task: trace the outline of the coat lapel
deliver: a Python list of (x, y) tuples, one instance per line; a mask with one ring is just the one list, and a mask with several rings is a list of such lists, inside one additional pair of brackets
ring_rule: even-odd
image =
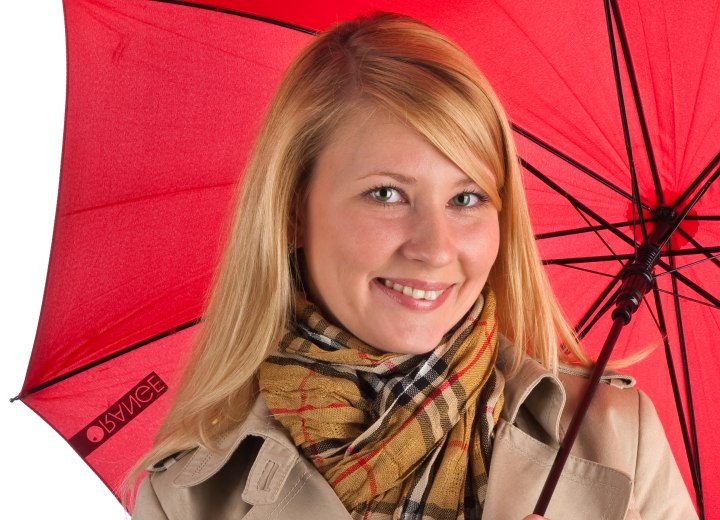
[[(559, 447), (564, 428), (572, 413), (565, 409), (566, 393), (560, 381), (535, 361), (527, 358), (523, 362), (517, 374), (507, 380), (505, 390), (505, 405), (499, 422), (496, 427), (483, 519), (502, 520), (516, 520), (532, 512)], [(631, 477), (618, 470), (570, 455), (546, 514), (554, 520), (585, 518), (612, 520), (621, 520), (626, 517), (633, 486)], [(501, 370), (508, 358), (510, 345), (507, 340), (501, 339), (498, 364)]]

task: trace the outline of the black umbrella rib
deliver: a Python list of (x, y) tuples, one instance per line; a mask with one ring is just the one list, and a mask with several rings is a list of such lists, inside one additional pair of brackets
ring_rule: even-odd
[(148, 344), (152, 343), (196, 325), (202, 320), (196, 319), (142, 341), (109, 355), (92, 362), (33, 387), (15, 397), (10, 400), (11, 402), (23, 398), (61, 382), (86, 371), (113, 360)]
[[(553, 238), (564, 237), (577, 235), (590, 232), (601, 231), (607, 228), (600, 225), (594, 226), (590, 225), (585, 227), (569, 229), (551, 232), (536, 234), (534, 239), (539, 240)], [(622, 221), (624, 222), (612, 223), (612, 226), (617, 228), (635, 225), (633, 221)]]
[[(698, 449), (697, 432), (691, 384), (685, 336), (676, 279), (677, 273), (672, 273), (671, 278), (676, 323), (680, 347), (681, 361), (681, 365), (683, 372), (685, 387), (685, 395), (687, 402), (692, 452), (693, 457), (691, 466), (694, 470), (697, 481), (693, 477), (693, 483), (696, 487), (697, 502), (701, 518), (704, 518), (703, 507), (703, 497), (701, 472)], [(674, 267), (674, 261), (671, 257), (671, 266)]]
[(700, 286), (677, 271), (674, 272), (672, 267), (663, 261), (661, 261), (657, 264), (669, 271), (673, 271), (674, 276), (680, 281), (688, 287), (707, 300), (713, 307), (720, 308), (720, 299), (719, 299)]
[(634, 215), (636, 209), (640, 222), (640, 226), (643, 238), (643, 242), (647, 241), (647, 230), (642, 209), (641, 210), (639, 190), (632, 148), (622, 85), (622, 81), (620, 77), (619, 62), (615, 42), (615, 38), (613, 28), (613, 22), (610, 11), (609, 0), (605, 0), (604, 3), (607, 29), (609, 40), (610, 49), (617, 96), (626, 151), (632, 188)]
[[(598, 311), (597, 308), (597, 302), (593, 306), (593, 307), (587, 316), (583, 321), (583, 326), (579, 323), (576, 328), (576, 332), (578, 339), (583, 339), (585, 336), (600, 319), (613, 307), (616, 298), (620, 291), (619, 287)], [(584, 322), (597, 311), (592, 320), (584, 326)]]
[(668, 271), (655, 275), (655, 278), (680, 271), (696, 265), (710, 261), (714, 261), (720, 259), (720, 254), (715, 255), (711, 255), (701, 260), (698, 260), (694, 262), (689, 263)]
[(520, 158), (520, 162), (523, 167), (559, 194), (566, 198), (575, 208), (580, 210), (584, 213), (588, 215), (614, 234), (631, 246), (635, 249), (636, 243), (632, 239), (617, 229), (610, 223), (586, 205), (573, 196), (542, 172), (532, 165), (526, 160)]
[(230, 9), (211, 6), (200, 3), (176, 0), (151, 0), (160, 3), (164, 3), (171, 4), (223, 13), (242, 17), (278, 26), (296, 31), (315, 36), (319, 33), (317, 31), (293, 24), (245, 12)]
[(610, 0), (626, 67), (643, 139), (656, 195), (659, 205), (664, 206), (665, 202), (658, 172), (655, 156), (650, 138), (637, 80), (629, 48), (627, 37), (619, 8), (616, 0)]
[(688, 196), (695, 190), (700, 183), (704, 181), (707, 176), (711, 174), (712, 170), (717, 166), (720, 161), (720, 153), (718, 153), (708, 164), (682, 194), (678, 198), (673, 204), (672, 209), (676, 209), (679, 205), (683, 203)]
[(610, 274), (595, 270), (582, 267), (576, 265), (568, 264), (560, 264), (560, 266), (566, 268), (580, 271), (589, 273), (594, 275), (601, 276), (614, 279), (615, 275)]
[(705, 248), (696, 240), (688, 233), (679, 227), (677, 232), (696, 248), (701, 251), (701, 253), (705, 255), (708, 260), (718, 267), (720, 267), (720, 262), (714, 255), (710, 254), (718, 251), (709, 251), (712, 249), (719, 249), (717, 248)]
[[(614, 254), (610, 255), (600, 255), (577, 257), (572, 257), (549, 259), (544, 259), (543, 262), (546, 265), (561, 265), (600, 262), (616, 260), (631, 260), (635, 258), (635, 254)], [(704, 248), (700, 247), (696, 249), (667, 250), (660, 253), (662, 257), (671, 257), (697, 255), (700, 254), (708, 256), (708, 258), (702, 261), (710, 261), (716, 258), (710, 254), (720, 252), (720, 246), (716, 246)], [(672, 272), (676, 272), (683, 267), (672, 270)]]
[(684, 219), (687, 221), (720, 221), (720, 216), (716, 215), (689, 215)]
[(668, 337), (667, 327), (665, 322), (664, 313), (657, 284), (653, 284), (653, 291), (658, 317), (656, 321), (663, 340), (665, 351), (666, 363), (671, 382), (671, 386), (676, 407), (677, 416), (679, 421), (689, 467), (694, 489), (698, 503), (701, 503), (701, 491), (699, 471), (699, 466), (694, 465), (696, 458), (694, 454), (696, 451), (691, 443), (690, 436), (680, 393), (674, 361)]
[[(625, 265), (619, 272), (610, 282), (597, 297), (583, 316), (578, 322), (575, 327), (576, 334), (582, 329), (583, 329), (585, 324), (597, 310), (616, 285), (620, 282), (625, 271)], [(613, 301), (620, 289), (617, 289), (609, 301)], [(584, 332), (590, 328), (584, 330)]]
[[(665, 239), (665, 243), (660, 246), (662, 247), (669, 242), (672, 235), (680, 226), (691, 210), (704, 195), (710, 187), (720, 176), (720, 167), (718, 167), (709, 179), (707, 179), (703, 185), (683, 209), (679, 216), (674, 220), (673, 225)], [(694, 282), (678, 272), (673, 272), (673, 278), (681, 281), (686, 285), (715, 305), (720, 307), (720, 300)], [(661, 260), (657, 264), (669, 271), (674, 268)]]
[[(720, 309), (720, 307), (714, 305), (705, 301), (698, 300), (698, 299), (687, 296), (678, 293), (678, 297), (682, 300), (694, 303), (700, 305), (708, 307), (712, 309)], [(673, 295), (672, 291), (660, 289), (658, 289), (658, 292), (672, 296)], [(665, 274), (667, 273), (662, 273)]]
[[(621, 188), (580, 163), (529, 132), (516, 124), (512, 124), (512, 129), (517, 133), (575, 168), (629, 201), (633, 202), (632, 195), (626, 192)], [(649, 206), (643, 205), (644, 210), (651, 211)]]

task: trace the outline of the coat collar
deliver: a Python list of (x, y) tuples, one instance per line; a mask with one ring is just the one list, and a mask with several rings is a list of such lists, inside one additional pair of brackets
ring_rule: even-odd
[[(273, 418), (263, 398), (259, 394), (246, 420), (217, 437), (215, 443), (217, 449), (213, 450), (201, 446), (188, 453), (189, 458), (182, 470), (173, 481), (174, 485), (182, 487), (190, 487), (200, 484), (215, 475), (227, 462), (243, 441), (250, 436), (259, 437), (273, 442), (262, 444), (272, 446), (275, 451), (280, 450), (283, 456), (275, 460), (283, 460), (283, 467), (280, 473), (285, 474), (296, 463), (300, 455), (292, 439), (279, 422)], [(565, 392), (559, 379), (533, 359), (525, 356), (518, 371), (505, 385), (505, 401), (501, 417), (510, 423), (514, 423), (523, 405), (531, 413), (546, 432), (558, 443), (560, 439), (560, 418), (566, 399)], [(514, 347), (505, 337), (499, 336), (498, 366), (501, 370), (510, 363)], [(164, 470), (185, 454), (165, 460), (151, 469), (155, 471)]]
[[(250, 413), (244, 422), (224, 433), (216, 439), (216, 449), (212, 450), (204, 447), (199, 447), (193, 451), (182, 469), (173, 480), (173, 485), (180, 487), (192, 487), (204, 482), (220, 471), (243, 441), (250, 436), (259, 437), (264, 441), (255, 457), (253, 469), (258, 468), (259, 472), (251, 470), (243, 497), (246, 502), (254, 505), (269, 504), (276, 501), (292, 469), (300, 459), (300, 455), (292, 440), (282, 426), (272, 417), (262, 397), (258, 397)], [(261, 472), (272, 465), (272, 474), (266, 474)], [(258, 479), (262, 480), (262, 486), (249, 485)]]
[[(510, 424), (514, 424), (523, 405), (557, 446), (560, 442), (561, 438), (560, 422), (566, 399), (565, 391), (559, 379), (535, 360), (525, 355), (516, 373), (506, 381), (504, 392), (505, 402), (500, 416)], [(497, 365), (501, 372), (511, 363), (515, 347), (503, 336), (499, 336), (499, 349)]]
[[(263, 398), (259, 396), (246, 420), (217, 438), (216, 450), (200, 447), (187, 454), (189, 458), (182, 469), (174, 476), (173, 485), (181, 487), (192, 487), (209, 479), (223, 467), (244, 440), (249, 436), (260, 437), (265, 441), (259, 451), (253, 466), (266, 459), (281, 463), (264, 497), (247, 497), (251, 503), (270, 502), (276, 499), (291, 469), (301, 457), (292, 439), (279, 422), (272, 417)], [(554, 449), (558, 447), (563, 433), (561, 424), (567, 421), (565, 406), (567, 398), (561, 379), (568, 369), (561, 369), (560, 377), (553, 374), (532, 358), (525, 356), (515, 374), (506, 381), (504, 391), (506, 400), (500, 417), (510, 424), (514, 424), (522, 410), (529, 413), (546, 434), (546, 438)], [(501, 372), (512, 360), (514, 345), (500, 335), (497, 365)], [(603, 381), (618, 386), (632, 386), (633, 381), (625, 377), (611, 374), (603, 377)], [(157, 471), (165, 469), (179, 456), (157, 466), (151, 469)], [(573, 369), (574, 375), (582, 375), (583, 370)]]

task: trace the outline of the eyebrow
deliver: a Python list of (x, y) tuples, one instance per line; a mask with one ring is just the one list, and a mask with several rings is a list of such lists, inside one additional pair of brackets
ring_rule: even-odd
[(414, 184), (418, 181), (413, 177), (408, 176), (395, 172), (381, 171), (372, 172), (359, 178), (358, 180), (363, 180), (375, 176), (379, 176), (388, 177), (392, 178), (398, 182), (408, 184)]
[[(389, 177), (400, 183), (409, 184), (414, 184), (418, 181), (416, 178), (395, 172), (387, 171), (379, 171), (370, 173), (357, 180), (366, 179), (370, 177), (377, 176)], [(452, 186), (456, 188), (468, 186), (473, 186), (480, 187), (475, 181), (468, 177), (464, 176), (463, 178), (459, 178)]]

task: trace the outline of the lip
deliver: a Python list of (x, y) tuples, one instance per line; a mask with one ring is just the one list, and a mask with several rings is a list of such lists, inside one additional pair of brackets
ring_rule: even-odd
[[(372, 280), (372, 285), (392, 300), (406, 308), (418, 311), (431, 311), (436, 309), (444, 303), (452, 292), (454, 284), (449, 284), (441, 282), (426, 282), (418, 280), (394, 278), (376, 278)], [(436, 300), (417, 300), (385, 286), (384, 280), (388, 280), (392, 282), (423, 290), (443, 291)]]

